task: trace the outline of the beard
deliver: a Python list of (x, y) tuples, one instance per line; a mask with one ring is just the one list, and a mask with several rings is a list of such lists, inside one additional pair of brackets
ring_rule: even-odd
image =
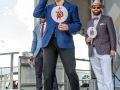
[(94, 12), (93, 10), (93, 14), (96, 16), (98, 16), (100, 14), (101, 14), (102, 11), (100, 10), (101, 11), (96, 10)]
[(60, 0), (55, 0), (55, 2), (58, 2), (62, 0)]

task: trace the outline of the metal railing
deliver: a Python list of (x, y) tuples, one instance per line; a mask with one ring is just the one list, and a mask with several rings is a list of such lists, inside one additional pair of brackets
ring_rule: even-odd
[[(19, 52), (10, 52), (6, 53), (0, 53), (0, 56), (5, 55), (10, 55), (11, 56), (10, 65), (10, 89), (14, 88), (13, 87), (13, 62), (14, 54), (19, 54)], [(2, 68), (2, 67), (1, 66), (1, 68)]]
[[(14, 60), (13, 59), (15, 54), (19, 54), (19, 52), (10, 52), (8, 53), (0, 53), (0, 56), (6, 55), (10, 55), (11, 56), (10, 59), (11, 57), (10, 64), (10, 68), (9, 66), (10, 70), (10, 80), (0, 80), (0, 82), (10, 81), (10, 89), (14, 88), (13, 87), (13, 62)], [(76, 61), (82, 61), (89, 62), (89, 60), (81, 59), (76, 58)], [(90, 71), (91, 73), (91, 70), (88, 70), (76, 69), (78, 71)], [(4, 67), (0, 67), (1, 68), (6, 68)], [(81, 79), (80, 81), (82, 81)], [(8, 68), (8, 67), (7, 66), (7, 68)]]

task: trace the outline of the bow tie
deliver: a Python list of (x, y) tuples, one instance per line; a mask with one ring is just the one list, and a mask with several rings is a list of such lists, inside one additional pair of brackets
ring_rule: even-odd
[(94, 20), (98, 20), (100, 18), (96, 17), (94, 18), (92, 19)]

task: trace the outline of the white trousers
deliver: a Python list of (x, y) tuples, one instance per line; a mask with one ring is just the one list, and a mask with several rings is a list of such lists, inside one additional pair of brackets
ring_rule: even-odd
[(101, 55), (97, 54), (95, 47), (93, 50), (93, 54), (90, 58), (91, 64), (94, 72), (97, 79), (98, 90), (113, 90), (113, 83), (112, 78), (111, 63), (111, 59), (110, 55)]

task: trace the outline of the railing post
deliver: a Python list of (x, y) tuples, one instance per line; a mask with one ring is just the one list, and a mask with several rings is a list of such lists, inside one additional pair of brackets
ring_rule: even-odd
[(11, 58), (10, 69), (10, 89), (14, 88), (13, 87), (13, 54), (11, 54)]
[[(2, 80), (2, 68), (0, 66), (0, 80)], [(2, 82), (0, 82), (0, 89), (2, 86)]]

